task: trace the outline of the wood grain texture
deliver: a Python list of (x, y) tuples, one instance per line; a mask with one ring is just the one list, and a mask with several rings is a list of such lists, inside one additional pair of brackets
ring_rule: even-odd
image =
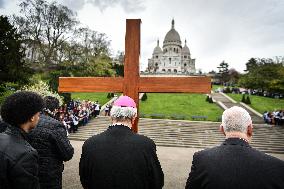
[(139, 92), (169, 92), (176, 93), (180, 92), (193, 93), (211, 93), (211, 79), (212, 78), (203, 76), (205, 77), (200, 76), (202, 77), (140, 77), (139, 80)]
[[(125, 53), (124, 66), (124, 78), (118, 77), (59, 77), (59, 86), (58, 91), (61, 92), (124, 92), (122, 93), (134, 99), (137, 105), (137, 110), (139, 107), (139, 92), (170, 92), (175, 93), (179, 92), (184, 93), (211, 93), (211, 81), (210, 77), (139, 77), (139, 67), (140, 45), (140, 31), (141, 19), (127, 19), (126, 22)], [(138, 132), (138, 117), (132, 126), (133, 132)]]
[(59, 86), (58, 88), (59, 92), (122, 92), (123, 90), (123, 85), (124, 79), (121, 77), (60, 77), (59, 80)]
[[(139, 93), (138, 89), (139, 71), (139, 67), (140, 45), (140, 30), (141, 20), (139, 19), (127, 19), (126, 22), (126, 29), (125, 48), (125, 52), (124, 73), (124, 79), (123, 94), (128, 96), (132, 98), (136, 102), (137, 108), (138, 110), (139, 108)], [(132, 130), (135, 132), (138, 132), (138, 118), (137, 118), (132, 126)]]

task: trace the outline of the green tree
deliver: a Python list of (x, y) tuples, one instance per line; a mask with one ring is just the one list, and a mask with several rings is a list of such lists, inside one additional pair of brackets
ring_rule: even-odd
[(275, 63), (271, 60), (273, 59), (258, 59), (257, 63), (254, 67), (249, 69), (248, 73), (242, 75), (239, 81), (239, 85), (246, 88), (255, 89), (271, 92), (284, 92), (284, 68), (283, 64), (279, 63)]
[(74, 12), (65, 6), (56, 3), (55, 1), (50, 3), (44, 0), (25, 0), (20, 3), (20, 5), (22, 16), (18, 16), (14, 15), (14, 20), (18, 27), (25, 40), (26, 45), (31, 49), (35, 50), (35, 52), (40, 54), (46, 64), (53, 64), (58, 63), (58, 53), (61, 47), (67, 40), (74, 31), (74, 29), (77, 23)]
[(29, 78), (33, 71), (29, 68), (27, 66), (23, 60), (24, 56), (25, 56), (24, 49), (22, 45), (21, 35), (17, 33), (17, 32), (16, 28), (12, 26), (9, 22), (7, 17), (3, 16), (0, 16), (0, 84), (2, 84), (6, 82), (13, 82), (21, 84), (23, 84), (27, 83)]
[(91, 30), (91, 29), (84, 27), (86, 28), (80, 28), (76, 30), (75, 36), (76, 38), (71, 42), (74, 44), (78, 44), (81, 48), (79, 49), (81, 54), (82, 62), (88, 62), (91, 57), (105, 56), (105, 55), (109, 56), (110, 55), (110, 51), (109, 46), (110, 46), (110, 42), (107, 37), (106, 34)]
[(256, 69), (254, 68), (258, 66), (257, 61), (255, 58), (251, 58), (251, 60), (250, 58), (246, 64), (246, 70), (243, 70), (248, 72), (254, 70), (252, 69)]
[(229, 69), (228, 71), (229, 64), (224, 61), (223, 60), (217, 68), (219, 69), (219, 72), (218, 72), (220, 80), (223, 85), (227, 82), (229, 81)]
[(240, 73), (236, 70), (233, 68), (232, 68), (228, 70), (228, 76), (230, 85), (235, 85), (237, 84), (240, 77)]
[(115, 71), (112, 69), (111, 60), (108, 56), (104, 55), (104, 56), (95, 57), (91, 57), (89, 62), (83, 65), (82, 69), (83, 68), (81, 73), (78, 73), (78, 75), (80, 74), (83, 76), (102, 76), (106, 77), (109, 76), (113, 76), (115, 75)]

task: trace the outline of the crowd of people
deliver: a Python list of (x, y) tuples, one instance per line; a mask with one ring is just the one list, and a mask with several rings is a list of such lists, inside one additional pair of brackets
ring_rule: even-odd
[(264, 112), (263, 117), (263, 118), (265, 122), (265, 123), (273, 125), (284, 125), (284, 110), (275, 110), (277, 111), (269, 112)]
[(78, 129), (79, 126), (85, 126), (91, 118), (95, 117), (95, 118), (100, 114), (101, 106), (99, 102), (98, 101), (94, 102), (89, 100), (81, 100), (83, 101), (77, 100), (71, 100), (70, 102), (61, 106), (57, 109), (56, 109), (52, 112), (50, 112), (50, 115), (57, 120), (61, 121), (66, 128), (66, 129), (69, 133), (75, 133)]
[[(58, 115), (62, 116), (71, 112), (79, 117), (85, 113), (75, 113), (83, 111), (96, 114), (96, 110), (91, 102), (71, 102), (58, 109), (59, 101), (53, 97), (47, 97), (43, 99), (36, 93), (23, 91), (17, 92), (6, 98), (1, 107), (1, 116), (3, 121), (0, 125), (6, 127), (0, 135), (0, 188), (11, 189), (62, 189), (62, 175), (64, 168), (63, 161), (69, 161), (73, 157), (74, 149), (68, 139), (65, 126), (59, 121), (51, 117)], [(164, 185), (164, 173), (157, 154), (155, 142), (149, 138), (131, 131), (133, 124), (137, 118), (137, 106), (133, 99), (127, 96), (120, 96), (114, 103), (110, 113), (112, 122), (104, 132), (89, 138), (83, 143), (79, 167), (80, 182), (84, 189), (102, 188), (155, 189), (162, 189)], [(220, 132), (225, 136), (223, 143), (217, 146), (194, 153), (191, 167), (185, 187), (187, 189), (217, 189), (258, 188), (269, 189), (284, 188), (283, 174), (284, 170), (284, 161), (266, 154), (250, 146), (253, 135), (253, 126), (251, 117), (245, 109), (237, 106), (233, 106), (222, 113), (222, 122), (219, 128)]]

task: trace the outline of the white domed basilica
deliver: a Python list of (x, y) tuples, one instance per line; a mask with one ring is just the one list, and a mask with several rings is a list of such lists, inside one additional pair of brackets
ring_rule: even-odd
[(171, 29), (166, 35), (163, 42), (163, 51), (160, 47), (159, 44), (159, 40), (157, 41), (157, 45), (154, 49), (151, 59), (148, 59), (148, 66), (147, 71), (151, 73), (172, 74), (179, 74), (186, 75), (195, 74), (196, 70), (195, 69), (195, 59), (191, 59), (191, 55), (188, 46), (187, 48), (186, 39), (183, 48), (182, 45), (179, 33), (175, 30), (175, 24), (173, 19), (172, 21), (172, 25)]

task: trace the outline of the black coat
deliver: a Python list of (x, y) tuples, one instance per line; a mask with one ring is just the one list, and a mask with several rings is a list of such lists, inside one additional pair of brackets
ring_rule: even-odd
[(8, 123), (7, 125), (4, 121), (0, 120), (0, 133), (4, 132), (6, 130)]
[(26, 141), (26, 136), (25, 132), (18, 128), (10, 126), (8, 126), (5, 132), (0, 134), (0, 189), (39, 189), (38, 170), (38, 154), (36, 150)]
[(73, 156), (74, 150), (69, 141), (67, 137), (67, 133), (64, 125), (60, 122), (50, 117), (45, 115), (41, 115), (39, 122), (36, 128), (32, 130), (29, 134), (29, 140), (31, 145), (38, 151), (39, 157), (39, 176), (41, 189), (58, 189), (62, 188), (62, 173), (64, 168), (63, 161), (69, 161)]
[(192, 163), (191, 172), (187, 181), (186, 188), (199, 189), (271, 189), (284, 189), (284, 162), (278, 159), (261, 152), (250, 147), (248, 143), (241, 139), (237, 138), (229, 138), (220, 146), (198, 152), (194, 154)]
[(150, 139), (144, 136), (133, 133), (128, 127), (121, 125), (117, 125), (115, 126), (111, 126), (104, 132), (88, 139), (84, 144), (82, 148), (82, 153), (79, 166), (80, 179), (83, 187), (86, 189), (161, 189), (164, 183), (164, 176), (157, 156), (155, 143)]

